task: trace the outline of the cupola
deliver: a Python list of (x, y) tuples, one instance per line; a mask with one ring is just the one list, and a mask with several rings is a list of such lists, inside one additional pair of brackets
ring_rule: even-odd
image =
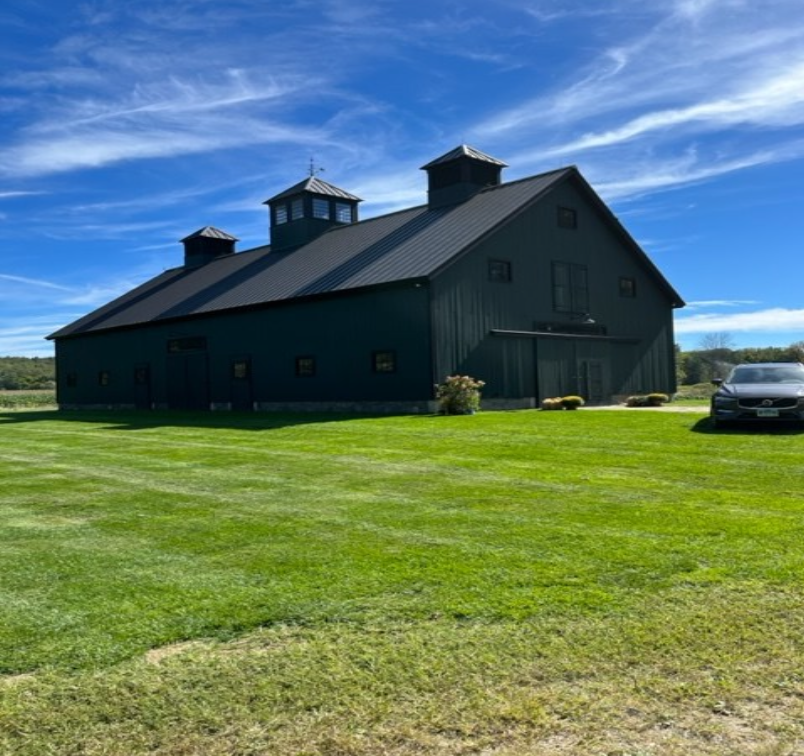
[(207, 226), (180, 240), (184, 244), (185, 256), (184, 266), (188, 268), (197, 267), (205, 264), (216, 258), (233, 254), (235, 250), (235, 244), (238, 239), (212, 226)]
[(351, 224), (358, 221), (358, 204), (361, 199), (312, 175), (303, 181), (264, 202), (270, 207), (271, 252), (283, 252), (303, 246), (334, 226)]
[(463, 202), (484, 188), (499, 185), (501, 181), (501, 171), (507, 164), (467, 145), (461, 145), (422, 167), (428, 174), (428, 204), (430, 208), (442, 207)]

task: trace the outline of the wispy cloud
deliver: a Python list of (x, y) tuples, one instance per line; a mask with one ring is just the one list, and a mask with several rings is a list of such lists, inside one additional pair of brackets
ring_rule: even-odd
[(21, 197), (41, 195), (47, 192), (35, 191), (0, 191), (0, 200), (5, 199), (11, 199)]
[(38, 288), (51, 289), (63, 291), (73, 291), (69, 288), (46, 280), (28, 278), (21, 276), (5, 274), (0, 274), (0, 280)]
[(760, 303), (754, 300), (699, 300), (699, 301), (686, 302), (686, 310), (719, 307), (742, 307), (748, 305), (756, 305)]
[(804, 309), (770, 308), (769, 309), (736, 313), (720, 313), (700, 314), (675, 318), (675, 329), (678, 334), (688, 334), (718, 332), (745, 332), (750, 333), (804, 331)]

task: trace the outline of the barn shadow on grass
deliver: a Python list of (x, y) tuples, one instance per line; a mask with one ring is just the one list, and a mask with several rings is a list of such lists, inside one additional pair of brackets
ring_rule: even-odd
[(386, 414), (356, 413), (340, 413), (244, 412), (227, 411), (215, 412), (169, 411), (80, 410), (75, 411), (55, 410), (17, 410), (0, 412), (0, 427), (11, 424), (30, 424), (44, 421), (82, 423), (117, 431), (134, 431), (170, 427), (222, 429), (263, 432), (289, 427), (385, 417), (390, 417)]

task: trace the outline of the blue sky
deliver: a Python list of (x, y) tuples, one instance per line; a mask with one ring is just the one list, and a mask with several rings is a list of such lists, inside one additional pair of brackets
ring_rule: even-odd
[(95, 0), (74, 4), (53, 0), (4, 0), (0, 19), (0, 355), (50, 355), (53, 346), (42, 337), (140, 282), (182, 262), (181, 237), (210, 224), (239, 237), (239, 251), (268, 242), (268, 216), (262, 201), (306, 177), (311, 158), (327, 180), (363, 198), (362, 218), (426, 201), (426, 176), (418, 167), (463, 142), (508, 162), (504, 181), (575, 163), (688, 303), (676, 317), (677, 341), (686, 349), (695, 348), (705, 334), (728, 333), (735, 346), (786, 345), (804, 339), (804, 300), (801, 283), (804, 230), (804, 6), (800, 0), (517, 0), (474, 1), (234, 0)]

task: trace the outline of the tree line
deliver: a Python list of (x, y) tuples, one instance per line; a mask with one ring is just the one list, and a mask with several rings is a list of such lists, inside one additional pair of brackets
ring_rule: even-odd
[(20, 390), (53, 389), (55, 385), (55, 357), (0, 357), (0, 390)]
[(732, 348), (728, 334), (710, 334), (702, 339), (698, 350), (682, 351), (677, 346), (676, 355), (677, 380), (680, 385), (689, 385), (709, 382), (715, 378), (725, 378), (732, 366), (743, 363), (774, 362), (804, 362), (804, 341), (796, 342), (786, 347), (768, 347)]

